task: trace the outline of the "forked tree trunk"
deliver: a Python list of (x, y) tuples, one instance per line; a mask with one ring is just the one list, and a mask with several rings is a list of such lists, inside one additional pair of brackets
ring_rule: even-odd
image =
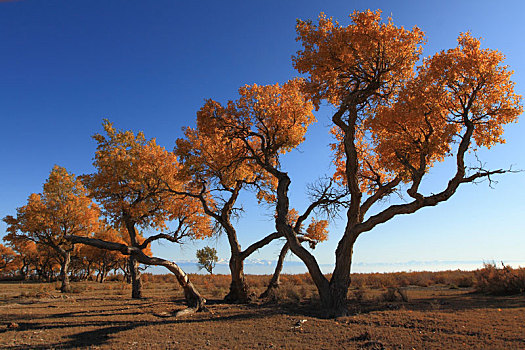
[(62, 284), (60, 289), (62, 293), (67, 293), (71, 292), (71, 288), (69, 280), (69, 276), (68, 272), (70, 263), (71, 261), (71, 257), (70, 252), (65, 252), (62, 257), (61, 267), (60, 274), (60, 279)]
[(350, 235), (347, 235), (340, 241), (336, 253), (336, 267), (331, 281), (328, 281), (321, 271), (319, 266), (314, 256), (305, 248), (301, 244), (298, 238), (287, 221), (287, 215), (289, 211), (289, 206), (288, 189), (290, 184), (290, 180), (287, 174), (276, 170), (275, 169), (274, 173), (278, 179), (277, 194), (277, 210), (276, 225), (277, 231), (282, 233), (286, 238), (292, 252), (304, 262), (317, 288), (324, 313), (328, 317), (334, 317), (348, 315), (347, 302), (346, 296), (350, 280), (350, 263), (351, 259), (352, 245), (347, 244)]
[(131, 278), (132, 290), (132, 298), (134, 299), (138, 299), (142, 298), (142, 285), (141, 274), (139, 268), (139, 264), (137, 260), (134, 256), (131, 255), (128, 260), (129, 269)]
[(284, 262), (285, 257), (289, 250), (289, 245), (290, 244), (286, 243), (281, 250), (274, 273), (268, 285), (266, 290), (260, 295), (260, 298), (268, 298), (272, 299), (274, 296), (276, 291), (280, 284), (280, 277), (282, 270)]

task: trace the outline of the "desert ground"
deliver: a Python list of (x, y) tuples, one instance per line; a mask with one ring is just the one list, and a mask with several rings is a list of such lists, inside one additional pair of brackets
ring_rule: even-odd
[[(0, 283), (0, 349), (50, 349), (73, 348), (102, 349), (375, 349), (525, 349), (525, 295), (503, 296), (491, 296), (473, 292), (472, 288), (461, 288), (454, 285), (405, 286), (400, 289), (406, 299), (395, 289), (365, 286), (350, 292), (349, 308), (353, 316), (330, 319), (323, 318), (312, 285), (289, 278), (282, 284), (280, 300), (271, 302), (256, 301), (246, 305), (232, 305), (223, 303), (221, 299), (227, 285), (226, 275), (219, 284), (209, 277), (199, 279), (196, 284), (208, 300), (208, 311), (175, 318), (175, 313), (184, 308), (182, 293), (179, 287), (171, 281), (147, 281), (144, 286), (144, 298), (139, 300), (130, 299), (130, 286), (122, 281), (98, 282), (73, 282), (74, 293), (60, 294), (55, 283), (5, 282)], [(263, 282), (252, 281), (257, 293), (263, 288)]]

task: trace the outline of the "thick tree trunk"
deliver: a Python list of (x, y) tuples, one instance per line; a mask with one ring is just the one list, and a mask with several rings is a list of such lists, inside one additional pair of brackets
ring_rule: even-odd
[(163, 259), (155, 258), (149, 258), (156, 261), (153, 265), (158, 265), (166, 267), (170, 271), (174, 274), (183, 289), (185, 297), (186, 302), (189, 307), (194, 309), (198, 311), (204, 310), (205, 308), (206, 299), (202, 297), (198, 291), (189, 279), (188, 275), (176, 264), (172, 262)]
[(139, 268), (139, 264), (137, 260), (134, 256), (131, 255), (128, 260), (128, 263), (130, 272), (132, 288), (132, 298), (134, 299), (138, 299), (142, 298), (142, 285), (141, 274)]
[(221, 224), (226, 232), (230, 246), (231, 256), (229, 264), (231, 276), (231, 280), (229, 293), (225, 296), (224, 301), (230, 303), (247, 303), (250, 299), (249, 288), (244, 275), (244, 257), (242, 257), (241, 247), (237, 238), (236, 231), (229, 221), (228, 211), (224, 210), (221, 217)]
[(71, 257), (70, 252), (65, 252), (65, 253), (62, 258), (60, 274), (60, 279), (62, 284), (60, 289), (62, 293), (67, 293), (71, 292), (71, 288), (69, 280), (69, 276), (68, 272), (70, 263), (71, 261)]
[(225, 296), (224, 301), (231, 303), (245, 303), (250, 300), (250, 296), (248, 284), (246, 282), (244, 272), (244, 261), (239, 253), (234, 254), (232, 253), (229, 264), (231, 275), (231, 281), (229, 293)]
[(274, 296), (276, 291), (280, 284), (280, 275), (282, 271), (283, 266), (285, 257), (289, 250), (289, 245), (290, 244), (286, 243), (281, 250), (274, 273), (268, 285), (266, 290), (260, 295), (260, 298), (268, 298), (272, 299)]
[(321, 300), (324, 309), (328, 317), (336, 317), (348, 315), (349, 311), (347, 307), (347, 295), (351, 280), (350, 274), (353, 251), (353, 246), (357, 238), (357, 234), (353, 234), (349, 229), (339, 243), (336, 252), (336, 262), (334, 271), (331, 278), (328, 291)]

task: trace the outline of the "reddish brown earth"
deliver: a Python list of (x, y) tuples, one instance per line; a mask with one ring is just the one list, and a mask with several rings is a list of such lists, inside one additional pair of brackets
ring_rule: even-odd
[(173, 313), (183, 308), (180, 291), (167, 283), (151, 283), (146, 285), (145, 298), (141, 300), (131, 300), (128, 286), (120, 282), (97, 283), (83, 282), (75, 285), (76, 293), (64, 295), (55, 290), (55, 284), (0, 283), (0, 349), (45, 349), (60, 348), (123, 349), (259, 349), (267, 348), (290, 349), (525, 349), (525, 295), (506, 297), (496, 297), (473, 294), (469, 289), (452, 289), (442, 286), (406, 288), (409, 301), (384, 301), (384, 290), (364, 290), (359, 301), (350, 302), (349, 307), (355, 315), (334, 320), (321, 318), (314, 301), (286, 301), (277, 305), (257, 303), (249, 305), (230, 305), (219, 303), (212, 288), (203, 292), (209, 298), (209, 311), (176, 318)]

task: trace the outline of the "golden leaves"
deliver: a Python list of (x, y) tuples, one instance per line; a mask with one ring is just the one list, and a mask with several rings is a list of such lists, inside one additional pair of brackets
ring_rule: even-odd
[(390, 18), (387, 23), (381, 22), (381, 10), (373, 11), (368, 10), (363, 12), (356, 11), (350, 15), (352, 23), (345, 27), (321, 13), (317, 24), (307, 21), (298, 21), (296, 26), (297, 36), (303, 47), (293, 58), (294, 66), (300, 73), (308, 73), (309, 77), (305, 90), (318, 108), (322, 99), (337, 106), (346, 101), (351, 97), (359, 99), (361, 92), (371, 89), (376, 90), (370, 97), (374, 99), (387, 95), (396, 89), (399, 82), (410, 78), (413, 74), (413, 66), (418, 59), (424, 39), (424, 33), (417, 27), (407, 30), (402, 27), (395, 27)]
[(110, 122), (104, 121), (104, 128), (106, 132), (106, 136), (98, 134), (94, 136), (98, 143), (94, 164), (97, 171), (93, 174), (85, 176), (85, 180), (94, 198), (101, 203), (106, 213), (118, 226), (124, 224), (125, 219), (143, 227), (152, 227), (158, 229), (166, 229), (168, 221), (177, 220), (183, 220), (194, 229), (194, 236), (200, 238), (211, 235), (210, 220), (203, 213), (201, 205), (195, 198), (174, 194), (174, 192), (182, 192), (189, 184), (181, 178), (181, 168), (175, 154), (156, 144), (155, 139), (147, 140), (142, 132), (135, 134), (130, 131), (117, 131)]
[(381, 186), (397, 177), (405, 182), (409, 182), (427, 172), (437, 162), (452, 154), (453, 144), (458, 142), (460, 133), (468, 122), (474, 123), (473, 139), (477, 145), (487, 147), (503, 141), (503, 125), (517, 120), (517, 116), (522, 113), (521, 96), (514, 93), (514, 83), (510, 80), (512, 73), (503, 63), (504, 57), (498, 50), (482, 49), (480, 41), (466, 32), (459, 35), (457, 48), (442, 51), (427, 59), (415, 70), (415, 64), (419, 57), (424, 39), (423, 33), (416, 27), (411, 30), (395, 27), (391, 19), (381, 23), (381, 11), (356, 12), (350, 16), (352, 23), (345, 27), (321, 13), (316, 24), (311, 21), (297, 21), (297, 39), (304, 46), (293, 59), (297, 71), (310, 75), (304, 89), (318, 107), (322, 100), (326, 100), (337, 108), (343, 123), (333, 120), (338, 126), (331, 131), (337, 138), (332, 146), (336, 168), (334, 177), (343, 183), (347, 181), (346, 154), (344, 143), (345, 135), (351, 137), (359, 169), (356, 175), (362, 191), (372, 194)]
[(9, 247), (7, 247), (2, 244), (0, 244), (0, 274), (5, 274), (20, 268), (20, 264), (17, 264), (16, 260), (17, 256), (15, 252)]
[(257, 200), (271, 202), (275, 201), (274, 189), (277, 183), (276, 179), (264, 170), (262, 164), (277, 165), (279, 155), (290, 151), (303, 142), (307, 127), (316, 120), (312, 113), (313, 105), (302, 92), (303, 83), (302, 79), (293, 79), (282, 85), (277, 84), (261, 86), (256, 84), (243, 86), (239, 90), (239, 98), (228, 102), (225, 107), (210, 98), (197, 113), (197, 129), (188, 128), (184, 131), (186, 138), (177, 140), (176, 152), (184, 166), (183, 173), (189, 178), (198, 182), (207, 181), (217, 181), (226, 188), (233, 188), (238, 182), (255, 186), (257, 190)]
[(306, 232), (305, 236), (316, 241), (321, 242), (326, 241), (328, 238), (328, 232), (327, 228), (329, 223), (327, 220), (320, 220), (312, 219), (312, 220), (307, 229), (306, 228)]
[(517, 120), (517, 116), (522, 113), (521, 96), (514, 94), (514, 83), (510, 80), (511, 72), (502, 64), (504, 56), (496, 50), (481, 49), (479, 40), (471, 37), (469, 33), (462, 33), (458, 39), (458, 47), (440, 52), (426, 60), (418, 71), (418, 76), (407, 84), (399, 94), (396, 103), (390, 107), (382, 107), (379, 112), (368, 120), (367, 125), (373, 136), (377, 154), (380, 155), (383, 166), (391, 171), (400, 172), (396, 169), (419, 168), (421, 163), (425, 163), (424, 172), (435, 162), (440, 161), (451, 154), (452, 144), (458, 142), (458, 136), (463, 128), (470, 122), (474, 124), (473, 137), (477, 145), (489, 147), (495, 143), (502, 142), (503, 125)]
[(44, 185), (42, 194), (30, 194), (26, 205), (18, 208), (16, 217), (8, 216), (3, 220), (8, 224), (8, 231), (13, 238), (20, 233), (26, 238), (55, 248), (69, 244), (63, 239), (64, 235), (87, 235), (98, 227), (98, 221), (100, 213), (98, 208), (88, 196), (87, 190), (83, 185), (73, 174), (69, 174), (63, 167), (55, 166), (52, 170), (49, 177)]
[(304, 82), (300, 79), (293, 79), (280, 86), (279, 84), (260, 86), (256, 84), (249, 86), (247, 85), (239, 89), (240, 98), (236, 101), (234, 106), (235, 110), (231, 113), (239, 130), (244, 129), (245, 137), (251, 138), (251, 144), (254, 149), (262, 147), (271, 148), (271, 152), (284, 154), (292, 150), (304, 141), (304, 136), (309, 125), (316, 121), (312, 113), (313, 105), (302, 92)]

